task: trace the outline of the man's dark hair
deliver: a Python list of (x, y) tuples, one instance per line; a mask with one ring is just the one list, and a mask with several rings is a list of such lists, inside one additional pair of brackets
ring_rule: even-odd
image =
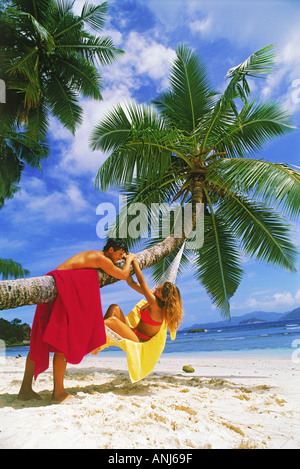
[(114, 251), (116, 251), (122, 249), (123, 249), (125, 253), (128, 253), (128, 248), (124, 241), (120, 238), (109, 238), (106, 243), (107, 244), (103, 247), (103, 251), (108, 251), (110, 247), (113, 247)]

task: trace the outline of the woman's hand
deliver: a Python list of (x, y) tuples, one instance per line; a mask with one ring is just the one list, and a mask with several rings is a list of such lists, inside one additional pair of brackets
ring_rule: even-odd
[(128, 253), (124, 255), (125, 257), (126, 262), (128, 259), (128, 262), (132, 262), (135, 258), (136, 260), (136, 258), (135, 254), (131, 253)]
[(128, 285), (129, 286), (136, 291), (141, 294), (144, 294), (142, 289), (139, 283), (138, 283), (134, 280), (132, 276), (131, 276), (126, 280)]

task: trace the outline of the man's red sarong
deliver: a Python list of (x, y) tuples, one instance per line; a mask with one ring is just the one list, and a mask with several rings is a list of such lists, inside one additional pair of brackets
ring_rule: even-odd
[(99, 285), (97, 271), (93, 269), (78, 269), (76, 270), (56, 270), (46, 274), (54, 277), (58, 293), (56, 300), (50, 303), (37, 305), (31, 332), (30, 355), (30, 360), (35, 363), (34, 376), (35, 378), (49, 367), (49, 352), (64, 353), (67, 362), (73, 364), (79, 364), (84, 356), (107, 342), (106, 338), (104, 322), (102, 311)]

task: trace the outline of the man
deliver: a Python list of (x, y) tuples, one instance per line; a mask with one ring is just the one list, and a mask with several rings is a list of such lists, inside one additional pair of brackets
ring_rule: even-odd
[[(99, 268), (111, 276), (121, 280), (126, 280), (129, 276), (132, 261), (135, 256), (132, 254), (128, 254), (128, 248), (120, 238), (115, 238), (117, 239), (110, 238), (107, 242), (102, 251), (88, 251), (82, 252), (72, 257), (60, 265), (56, 270), (80, 269), (83, 268)], [(116, 262), (124, 258), (124, 256), (126, 261), (123, 270), (114, 265)]]
[[(117, 238), (108, 240), (102, 251), (87, 251), (79, 253), (62, 263), (55, 271), (86, 269), (101, 269), (111, 276), (121, 280), (127, 280), (130, 274), (131, 264), (135, 256), (134, 254), (128, 253), (128, 249), (121, 239)], [(64, 387), (64, 376), (66, 368), (66, 361), (64, 353), (55, 353), (53, 359), (53, 377), (54, 385), (51, 403), (61, 403), (75, 398), (66, 393)], [(39, 395), (32, 390), (32, 385), (35, 369), (35, 362), (30, 359), (30, 352), (27, 357), (23, 380), (18, 397), (19, 400), (41, 399)], [(125, 264), (123, 269), (118, 268), (115, 263), (123, 258), (125, 256)], [(38, 307), (46, 305), (38, 305), (32, 329), (32, 333), (36, 330), (35, 321), (38, 323)], [(31, 339), (31, 347), (32, 345), (33, 339)]]

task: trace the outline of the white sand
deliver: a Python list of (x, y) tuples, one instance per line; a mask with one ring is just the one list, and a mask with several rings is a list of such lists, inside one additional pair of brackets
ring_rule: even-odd
[[(89, 448), (130, 449), (156, 448), (160, 449), (225, 448), (300, 448), (300, 406), (299, 383), (300, 365), (289, 359), (265, 358), (210, 358), (181, 358), (163, 355), (152, 374), (135, 385), (129, 381), (125, 357), (110, 357), (103, 354), (96, 357), (88, 356), (77, 366), (68, 365), (65, 383), (69, 392), (82, 399), (80, 403), (69, 405), (48, 405), (52, 388), (52, 368), (38, 377), (35, 389), (43, 397), (42, 401), (19, 402), (16, 398), (23, 374), (25, 358), (2, 358), (0, 364), (0, 448)], [(196, 369), (192, 375), (182, 372), (182, 365), (191, 365)]]

